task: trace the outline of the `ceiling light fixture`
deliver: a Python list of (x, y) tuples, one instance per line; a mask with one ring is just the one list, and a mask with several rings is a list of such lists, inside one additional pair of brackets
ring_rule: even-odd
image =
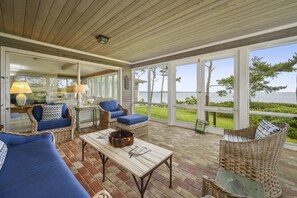
[(108, 42), (109, 38), (105, 36), (101, 35), (100, 34), (97, 38), (97, 42), (101, 43), (102, 44), (106, 44)]

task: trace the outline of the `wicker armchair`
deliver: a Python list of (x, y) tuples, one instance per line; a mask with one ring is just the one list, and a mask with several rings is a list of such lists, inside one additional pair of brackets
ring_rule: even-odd
[(35, 114), (33, 112), (34, 108), (37, 108), (41, 106), (39, 105), (36, 106), (34, 106), (28, 109), (27, 113), (31, 122), (31, 132), (35, 134), (38, 133), (38, 134), (41, 132), (50, 132), (54, 134), (55, 139), (55, 143), (66, 142), (64, 141), (72, 140), (74, 136), (74, 132), (75, 124), (76, 121), (71, 109), (66, 106), (65, 110), (65, 114), (66, 114), (65, 118), (70, 119), (70, 123), (65, 126), (61, 127), (57, 127), (53, 128), (53, 127), (46, 129), (40, 129), (39, 123), (40, 125), (40, 120), (37, 119)]
[(101, 102), (99, 104), (99, 108), (100, 120), (99, 127), (100, 129), (115, 128), (115, 124), (117, 120), (118, 117), (127, 115), (128, 114), (128, 110), (124, 108), (114, 100), (109, 100), (111, 101), (107, 101)]
[(222, 140), (220, 142), (219, 165), (226, 170), (243, 176), (259, 182), (264, 185), (265, 197), (280, 197), (282, 193), (281, 187), (277, 178), (277, 169), (278, 163), (285, 140), (287, 133), (289, 125), (285, 123), (276, 123), (274, 124), (280, 128), (280, 132), (273, 134), (261, 139), (255, 139), (255, 134), (257, 126), (247, 128), (239, 130), (225, 130), (224, 133), (226, 135), (231, 135), (244, 137), (250, 139), (242, 142), (233, 142)]

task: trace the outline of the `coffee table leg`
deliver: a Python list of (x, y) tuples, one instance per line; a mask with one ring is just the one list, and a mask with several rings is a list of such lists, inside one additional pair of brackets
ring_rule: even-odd
[(82, 161), (84, 161), (84, 149), (87, 143), (83, 140), (82, 141)]
[(170, 183), (169, 188), (172, 188), (172, 154), (170, 157)]
[(105, 180), (105, 165), (109, 158), (104, 155), (103, 153), (99, 152), (100, 157), (103, 165), (103, 178), (102, 182), (106, 181)]
[(140, 180), (140, 186), (135, 176), (132, 174), (133, 177), (139, 191), (141, 195), (141, 198), (145, 197), (144, 196), (144, 194), (146, 190), (151, 177), (153, 173), (153, 169), (149, 174), (149, 176), (147, 180), (145, 186), (144, 183), (144, 179), (146, 176), (141, 177)]

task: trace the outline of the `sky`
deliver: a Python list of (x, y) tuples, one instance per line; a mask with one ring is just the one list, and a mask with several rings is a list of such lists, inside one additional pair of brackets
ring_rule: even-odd
[[(297, 52), (297, 43), (287, 45), (250, 51), (250, 59), (255, 56), (263, 57), (263, 61), (273, 64), (286, 61), (293, 56), (294, 53)], [(179, 92), (195, 92), (197, 88), (196, 82), (197, 80), (197, 71), (196, 64), (187, 64), (187, 65), (176, 66), (176, 77), (181, 77), (181, 82), (176, 82), (176, 90)], [(226, 58), (212, 61), (215, 68), (212, 73), (211, 84), (213, 85), (217, 84), (216, 80), (224, 78), (234, 74), (234, 57), (228, 57)], [(290, 73), (286, 73), (280, 74), (276, 79), (270, 79), (270, 86), (287, 86), (287, 88), (280, 91), (285, 92), (295, 92), (296, 88), (296, 78), (297, 72)], [(161, 76), (157, 74), (157, 78), (155, 84), (155, 91), (161, 91)], [(139, 91), (147, 91), (147, 83), (139, 84)], [(210, 92), (214, 92), (222, 88), (215, 86), (211, 88)], [(147, 72), (141, 76), (141, 80), (142, 79), (147, 81)], [(167, 85), (167, 76), (164, 79), (164, 84)], [(167, 86), (164, 86), (164, 91), (167, 91)], [(158, 70), (157, 73), (161, 73)], [(297, 68), (297, 64), (295, 67)]]

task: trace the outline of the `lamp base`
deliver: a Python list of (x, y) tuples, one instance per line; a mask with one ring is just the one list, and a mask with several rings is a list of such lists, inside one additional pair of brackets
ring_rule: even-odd
[(18, 94), (16, 97), (17, 105), (20, 106), (25, 106), (26, 105), (26, 101), (27, 99), (26, 95), (22, 94)]

